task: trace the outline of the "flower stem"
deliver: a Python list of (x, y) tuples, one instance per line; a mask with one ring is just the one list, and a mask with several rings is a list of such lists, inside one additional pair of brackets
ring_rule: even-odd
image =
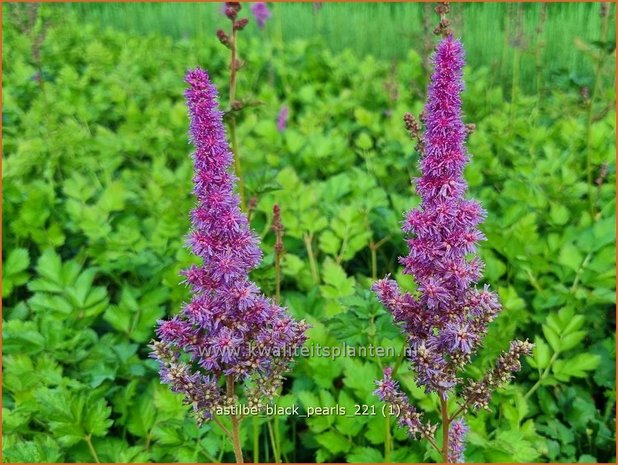
[(315, 257), (312, 246), (313, 234), (309, 233), (304, 233), (304, 240), (309, 259), (311, 272), (314, 281), (317, 285), (320, 282), (319, 273)]
[(277, 305), (281, 300), (281, 257), (279, 253), (276, 253), (275, 258), (275, 274), (276, 292), (275, 297)]
[(372, 280), (377, 280), (377, 250), (373, 243), (374, 242), (370, 243), (371, 259), (371, 266)]
[(259, 442), (260, 430), (259, 419), (257, 416), (253, 418), (253, 463), (259, 463)]
[(390, 239), (390, 234), (376, 243), (372, 239), (369, 246), (371, 253), (371, 268), (372, 278), (374, 281), (377, 280), (377, 251), (384, 243)]
[(462, 413), (468, 408), (470, 402), (471, 401), (467, 400), (462, 404), (461, 404), (459, 408), (449, 417), (449, 421), (451, 422), (454, 420)]
[(385, 441), (384, 450), (384, 459), (385, 463), (390, 462), (390, 458), (392, 446), (391, 433), (391, 428), (390, 415), (388, 411), (385, 416), (385, 434), (384, 443)]
[(277, 454), (277, 456), (280, 460), (281, 452), (281, 442), (280, 438), (279, 421), (279, 417), (275, 416), (273, 420), (274, 432)]
[(280, 463), (280, 459), (279, 452), (275, 438), (275, 435), (273, 431), (273, 427), (271, 422), (270, 419), (267, 425), (270, 439), (273, 452), (275, 463)]
[(443, 441), (441, 453), (443, 463), (449, 463), (448, 456), (448, 446), (449, 448), (448, 439), (448, 435), (450, 422), (448, 414), (447, 401), (441, 397), (440, 399), (441, 405), (442, 426), (443, 430)]
[(236, 176), (238, 179), (239, 194), (241, 203), (241, 208), (244, 212), (246, 209), (246, 197), (243, 177), (242, 176), (242, 169), (238, 150), (238, 146), (236, 132), (236, 122), (235, 117), (232, 117), (230, 121), (230, 133), (233, 155), (234, 153), (234, 167)]
[[(233, 113), (230, 117), (230, 121), (229, 125), (232, 150), (234, 157), (235, 173), (238, 179), (239, 194), (241, 203), (241, 209), (245, 212), (246, 206), (244, 182), (242, 175), (242, 171), (236, 133), (236, 119)], [(237, 75), (237, 32), (233, 26), (230, 44), (231, 51), (230, 74), (229, 99), (230, 111), (233, 112), (235, 100)]]
[(576, 275), (570, 290), (571, 293), (575, 293), (576, 291), (583, 272), (590, 262), (593, 256), (592, 252), (591, 252), (587, 254), (582, 263), (579, 267), (576, 272)]
[(240, 429), (239, 431), (240, 422), (237, 415), (231, 416), (232, 428), (232, 438), (235, 457), (237, 463), (244, 463), (241, 446), (240, 445)]
[[(240, 418), (236, 415), (231, 415), (230, 417), (232, 425), (231, 436), (236, 462), (237, 463), (244, 463), (242, 451), (240, 441)], [(232, 375), (228, 375), (226, 378), (227, 388), (227, 394), (228, 398), (233, 399), (235, 398), (235, 386), (234, 379)]]
[(539, 378), (539, 379), (530, 389), (524, 396), (524, 401), (526, 401), (541, 385), (543, 381), (548, 375), (553, 364), (559, 356), (560, 351), (556, 351), (551, 358), (548, 365)]
[(273, 219), (272, 228), (275, 233), (276, 241), (275, 240), (274, 251), (275, 257), (274, 261), (275, 269), (276, 295), (275, 300), (278, 305), (281, 300), (281, 262), (284, 252), (283, 238), (284, 228), (281, 221), (281, 212), (279, 206), (276, 204), (273, 208)]
[(90, 433), (84, 437), (84, 439), (87, 444), (91, 454), (93, 457), (96, 463), (100, 463), (100, 461), (92, 442)]

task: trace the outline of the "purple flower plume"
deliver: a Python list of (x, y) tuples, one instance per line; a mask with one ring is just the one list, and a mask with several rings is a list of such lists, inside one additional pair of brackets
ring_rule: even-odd
[(233, 156), (226, 139), (217, 92), (207, 73), (199, 68), (187, 73), (186, 80), (189, 86), (185, 94), (190, 116), (190, 139), (194, 146), (194, 192), (197, 202), (191, 216), (192, 229), (188, 241), (193, 253), (201, 257), (203, 264), (184, 270), (184, 276), (192, 291), (192, 297), (179, 314), (169, 320), (159, 322), (153, 355), (161, 364), (161, 375), (163, 382), (170, 384), (173, 390), (183, 393), (193, 406), (200, 420), (209, 419), (213, 409), (227, 401), (220, 387), (222, 378), (231, 376), (235, 382), (253, 381), (251, 398), (271, 397), (279, 386), (296, 350), (304, 341), (305, 323), (293, 320), (284, 309), (263, 296), (255, 284), (249, 280), (248, 273), (259, 264), (261, 257), (258, 238), (250, 229), (247, 218), (241, 211), (239, 198), (234, 191), (235, 176), (231, 172)]
[[(461, 96), (463, 81), (464, 51), (460, 42), (449, 37), (440, 42), (433, 58), (434, 72), (431, 78), (424, 115), (425, 128), (421, 143), (423, 149), (420, 164), (421, 177), (415, 180), (416, 189), (421, 198), (421, 205), (407, 214), (402, 229), (412, 236), (408, 239), (409, 255), (400, 259), (406, 273), (414, 276), (418, 284), (418, 296), (400, 295), (397, 284), (388, 278), (375, 284), (374, 290), (384, 305), (391, 308), (393, 299), (408, 302), (404, 308), (399, 304), (390, 309), (399, 321), (403, 321), (412, 347), (412, 360), (417, 370), (418, 383), (425, 386), (428, 392), (437, 392), (444, 398), (457, 381), (453, 356), (466, 357), (477, 348), (486, 325), (500, 309), (497, 297), (486, 288), (480, 291), (473, 286), (481, 275), (482, 263), (475, 254), (477, 242), (485, 236), (476, 228), (486, 214), (479, 203), (465, 198), (466, 183), (463, 177), (463, 171), (468, 159), (464, 143), (467, 131), (462, 119)], [(491, 301), (491, 306), (481, 306), (481, 301)], [(387, 286), (390, 291), (388, 297), (384, 291)]]
[(257, 24), (260, 29), (264, 28), (266, 21), (271, 18), (272, 15), (266, 3), (267, 2), (254, 2), (250, 8), (252, 13), (255, 19)]
[[(417, 192), (421, 199), (420, 206), (406, 214), (402, 229), (408, 236), (409, 255), (399, 258), (406, 274), (413, 275), (418, 285), (416, 295), (401, 292), (396, 282), (387, 276), (373, 285), (373, 289), (381, 303), (391, 312), (408, 337), (410, 360), (416, 372), (416, 382), (428, 392), (437, 392), (442, 399), (449, 397), (460, 380), (456, 375), (470, 360), (471, 355), (478, 349), (490, 323), (501, 309), (497, 295), (486, 286), (479, 290), (476, 285), (482, 275), (483, 263), (476, 254), (478, 242), (486, 238), (478, 228), (486, 213), (478, 202), (464, 198), (468, 187), (462, 173), (469, 160), (465, 145), (468, 130), (463, 121), (461, 94), (463, 87), (464, 50), (461, 42), (449, 36), (441, 40), (432, 59), (434, 70), (428, 90), (428, 96), (422, 119), (425, 128), (421, 136), (410, 114), (405, 121), (411, 134), (419, 136), (420, 164), (420, 177), (414, 180)], [(453, 424), (452, 457), (460, 457), (463, 450), (463, 425)], [(405, 401), (396, 396), (385, 396), (378, 393), (383, 400), (400, 405)], [(484, 384), (492, 388), (497, 387), (497, 375)], [(520, 354), (531, 349), (531, 345), (526, 343)], [(479, 398), (474, 405), (484, 405), (484, 400)], [(514, 368), (516, 364), (504, 362), (504, 366)]]
[(286, 127), (289, 114), (289, 108), (285, 105), (283, 105), (280, 109), (277, 119), (277, 129), (280, 133), (284, 131)]

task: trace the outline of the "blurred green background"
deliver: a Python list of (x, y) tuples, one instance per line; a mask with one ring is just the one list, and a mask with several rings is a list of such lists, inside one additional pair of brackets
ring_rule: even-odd
[[(180, 399), (161, 385), (147, 346), (157, 319), (177, 312), (188, 293), (177, 273), (195, 260), (183, 246), (193, 202), (183, 76), (188, 67), (207, 67), (227, 104), (229, 51), (219, 44), (213, 32), (229, 25), (218, 4), (3, 4), (3, 190), (3, 460), (9, 462), (203, 462), (232, 460), (231, 446), (213, 424), (197, 428)], [(512, 384), (494, 394), (491, 411), (469, 415), (468, 462), (614, 462), (615, 458), (615, 6), (597, 4), (479, 4), (454, 4), (451, 19), (469, 54), (464, 101), (467, 122), (477, 124), (467, 146), (474, 157), (466, 172), (471, 197), (481, 199), (489, 215), (482, 228), (489, 239), (481, 246), (486, 281), (500, 294), (505, 310), (490, 329), (485, 348), (463, 376), (478, 377), (514, 337), (531, 339), (537, 347)], [(263, 241), (264, 265), (253, 274), (266, 294), (274, 294), (272, 206), (280, 203), (285, 232), (283, 299), (294, 316), (309, 320), (312, 345), (371, 344), (402, 348), (404, 340), (368, 289), (374, 280), (391, 272), (407, 290), (415, 288), (411, 278), (402, 274), (396, 258), (408, 250), (399, 228), (403, 212), (419, 203), (409, 179), (418, 175), (418, 156), (401, 123), (406, 110), (418, 115), (423, 108), (435, 13), (420, 4), (281, 4), (269, 4), (273, 16), (260, 31), (246, 7), (241, 12), (252, 20), (240, 37), (240, 55), (246, 66), (240, 71), (237, 96), (252, 103), (239, 114), (239, 142), (247, 189), (257, 204), (251, 222)], [(270, 426), (284, 461), (413, 462), (437, 460), (424, 443), (409, 440), (393, 421), (379, 416), (282, 417)], [(396, 360), (299, 358), (278, 403), (308, 406), (375, 404), (373, 379)], [(244, 421), (243, 446), (247, 458), (274, 461), (267, 418)], [(414, 387), (414, 374), (402, 367), (397, 376), (416, 404), (434, 419), (437, 399)], [(286, 129), (277, 131), (276, 117), (284, 105), (291, 110)]]

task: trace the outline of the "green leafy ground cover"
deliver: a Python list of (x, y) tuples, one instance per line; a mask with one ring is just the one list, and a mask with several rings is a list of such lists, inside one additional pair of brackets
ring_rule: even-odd
[[(191, 171), (182, 80), (185, 70), (198, 64), (207, 67), (226, 96), (226, 51), (215, 39), (199, 40), (125, 34), (76, 21), (75, 17), (54, 18), (37, 55), (35, 44), (41, 17), (33, 30), (22, 31), (5, 16), (3, 35), (3, 460), (9, 462), (176, 462), (232, 460), (231, 446), (213, 424), (197, 428), (180, 399), (160, 383), (147, 346), (157, 319), (176, 312), (188, 294), (177, 273), (195, 259), (183, 247), (191, 206)], [(489, 85), (489, 68), (467, 68), (465, 102), (467, 120), (478, 125), (468, 144), (474, 159), (466, 173), (472, 196), (481, 199), (490, 215), (482, 228), (489, 239), (481, 247), (488, 282), (499, 291), (505, 310), (491, 328), (486, 346), (467, 375), (476, 377), (515, 336), (535, 341), (536, 349), (513, 384), (495, 394), (491, 411), (469, 416), (468, 461), (615, 461), (615, 88), (599, 86), (592, 108), (569, 79), (549, 81), (540, 97), (518, 92), (516, 100), (507, 103), (502, 86)], [(257, 99), (261, 104), (244, 111), (238, 131), (248, 191), (259, 200), (251, 222), (264, 241), (265, 263), (254, 275), (267, 294), (274, 294), (272, 205), (279, 202), (286, 229), (283, 298), (295, 316), (310, 321), (310, 344), (403, 346), (403, 338), (368, 290), (373, 279), (391, 272), (407, 289), (415, 286), (396, 263), (406, 249), (399, 227), (401, 213), (419, 202), (410, 184), (418, 157), (401, 124), (404, 111), (421, 112), (426, 78), (420, 54), (411, 50), (397, 64), (348, 51), (332, 54), (317, 41), (264, 42), (255, 37), (240, 43), (246, 66), (240, 74), (239, 95)], [(284, 460), (369, 462), (437, 460), (424, 444), (412, 441), (381, 415), (334, 416), (280, 417), (274, 432)], [(376, 405), (373, 381), (394, 358), (299, 358), (278, 403), (303, 407)], [(248, 458), (273, 461), (266, 418), (243, 423), (243, 447)], [(402, 369), (398, 375), (421, 409), (435, 413), (437, 399), (415, 388), (412, 374)], [(283, 104), (290, 106), (290, 122), (282, 134), (276, 130), (276, 115)], [(608, 164), (607, 177), (596, 184), (604, 163)], [(40, 13), (54, 17), (52, 8)]]

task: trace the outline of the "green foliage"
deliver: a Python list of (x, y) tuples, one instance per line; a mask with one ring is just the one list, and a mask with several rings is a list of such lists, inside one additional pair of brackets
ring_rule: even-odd
[[(41, 11), (53, 22), (41, 47), (42, 86), (34, 77), (39, 72), (31, 37), (5, 18), (3, 66), (3, 455), (6, 462), (206, 462), (232, 460), (232, 449), (218, 426), (210, 423), (198, 428), (180, 398), (161, 385), (147, 346), (158, 319), (177, 312), (187, 295), (178, 272), (196, 261), (183, 246), (193, 202), (182, 77), (187, 67), (206, 65), (226, 96), (227, 53), (215, 40), (172, 39), (154, 35), (143, 37), (107, 30), (56, 15), (46, 4)], [(466, 118), (478, 126), (468, 141), (473, 158), (466, 174), (472, 197), (481, 199), (489, 215), (482, 228), (489, 239), (481, 246), (487, 281), (499, 292), (505, 311), (490, 328), (486, 346), (465, 375), (477, 378), (514, 336), (533, 340), (537, 346), (512, 385), (495, 393), (490, 411), (469, 415), (468, 461), (609, 461), (615, 458), (615, 356), (615, 111), (593, 104), (594, 121), (588, 133), (589, 109), (574, 86), (549, 86), (542, 99), (518, 93), (513, 102), (504, 102), (502, 87), (491, 85), (488, 68), (467, 69)], [(258, 199), (251, 225), (262, 238), (266, 260), (255, 276), (266, 293), (274, 294), (272, 208), (278, 202), (285, 227), (282, 296), (293, 315), (310, 322), (309, 345), (332, 348), (371, 345), (401, 350), (405, 340), (369, 290), (373, 279), (391, 273), (406, 290), (416, 286), (396, 260), (407, 249), (399, 227), (402, 212), (418, 204), (409, 180), (417, 175), (417, 156), (400, 122), (405, 111), (421, 112), (422, 93), (425, 78), (419, 53), (411, 50), (397, 65), (347, 51), (335, 54), (313, 41), (240, 40), (245, 67), (239, 75), (239, 96), (253, 96), (262, 104), (244, 111), (238, 130), (249, 194)], [(399, 357), (349, 357), (299, 357), (278, 406), (345, 408), (347, 415), (279, 416), (274, 432), (285, 461), (414, 462), (438, 459), (426, 443), (409, 440), (392, 418), (385, 418), (372, 391), (383, 367), (398, 366), (397, 376), (417, 406), (436, 419), (436, 399), (415, 387), (413, 375)], [(241, 437), (247, 458), (259, 449), (260, 461), (273, 461), (266, 418), (244, 420)], [(274, 121), (282, 104), (291, 108), (288, 129), (279, 134)], [(594, 181), (606, 162), (607, 178), (588, 185), (586, 152), (590, 150)], [(615, 89), (600, 86), (598, 101), (614, 101)], [(393, 82), (398, 96), (392, 99), (384, 84)]]

